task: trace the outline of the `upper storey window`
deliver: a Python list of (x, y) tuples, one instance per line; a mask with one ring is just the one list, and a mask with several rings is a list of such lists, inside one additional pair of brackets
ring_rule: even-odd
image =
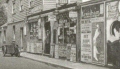
[(12, 14), (16, 13), (15, 12), (15, 1), (16, 0), (12, 1)]
[(20, 11), (24, 10), (23, 0), (20, 0)]
[(29, 8), (33, 8), (34, 6), (34, 0), (29, 0)]
[(69, 0), (58, 0), (58, 4), (67, 4)]

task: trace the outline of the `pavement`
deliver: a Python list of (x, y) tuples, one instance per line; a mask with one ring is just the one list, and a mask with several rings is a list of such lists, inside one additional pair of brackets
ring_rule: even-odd
[(53, 65), (61, 67), (64, 67), (70, 69), (112, 69), (109, 67), (107, 67), (90, 64), (84, 63), (71, 62), (71, 61), (64, 60), (53, 58), (48, 57), (46, 56), (34, 54), (28, 53), (26, 52), (22, 52), (21, 55), (22, 57), (30, 59), (41, 62)]

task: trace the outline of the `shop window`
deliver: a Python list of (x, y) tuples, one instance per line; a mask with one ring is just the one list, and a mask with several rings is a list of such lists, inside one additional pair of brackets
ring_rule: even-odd
[(63, 40), (64, 42), (63, 37), (64, 39), (63, 34), (63, 28), (61, 26), (59, 29), (58, 35), (58, 39), (59, 43), (64, 43)]
[(75, 44), (76, 42), (76, 26), (77, 20), (76, 19), (70, 23), (70, 27), (71, 37), (70, 36), (71, 39), (71, 43)]
[(31, 23), (29, 24), (30, 34), (30, 38), (34, 37), (38, 37), (38, 23), (36, 21), (35, 23)]
[(64, 13), (58, 16), (59, 20), (59, 27), (58, 32), (59, 30), (58, 35), (58, 41), (59, 43), (68, 44), (75, 44), (76, 42), (76, 22), (77, 24), (76, 18), (72, 19), (69, 17), (67, 12), (65, 13)]

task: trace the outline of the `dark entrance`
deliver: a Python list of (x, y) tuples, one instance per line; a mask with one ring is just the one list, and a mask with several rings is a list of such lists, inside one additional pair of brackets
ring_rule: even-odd
[(44, 49), (45, 54), (50, 54), (50, 48), (51, 36), (51, 31), (50, 22), (46, 22), (45, 25), (45, 32), (46, 36), (45, 43), (45, 51)]

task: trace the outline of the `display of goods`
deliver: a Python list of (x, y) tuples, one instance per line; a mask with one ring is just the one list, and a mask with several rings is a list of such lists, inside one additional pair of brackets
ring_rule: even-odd
[(58, 51), (58, 45), (55, 45), (55, 58), (59, 58)]
[(50, 53), (53, 58), (54, 52), (54, 46), (52, 46), (54, 45), (50, 46)]
[(67, 44), (67, 46), (66, 50), (67, 48), (66, 52), (66, 56), (68, 60), (70, 60), (71, 50), (71, 44)]
[(29, 42), (27, 42), (27, 52), (29, 52)]
[(31, 45), (31, 53), (34, 53), (34, 46), (32, 42)]
[(34, 52), (32, 53), (37, 53), (37, 46), (35, 42), (34, 44)]
[(31, 43), (29, 43), (29, 52), (31, 52)]
[(59, 57), (66, 57), (66, 46), (59, 46), (59, 51), (58, 54), (59, 52)]
[(76, 48), (73, 46), (72, 45), (71, 50), (70, 61), (75, 62), (76, 62)]
[(37, 53), (42, 53), (42, 43), (38, 43), (36, 44), (37, 46)]

